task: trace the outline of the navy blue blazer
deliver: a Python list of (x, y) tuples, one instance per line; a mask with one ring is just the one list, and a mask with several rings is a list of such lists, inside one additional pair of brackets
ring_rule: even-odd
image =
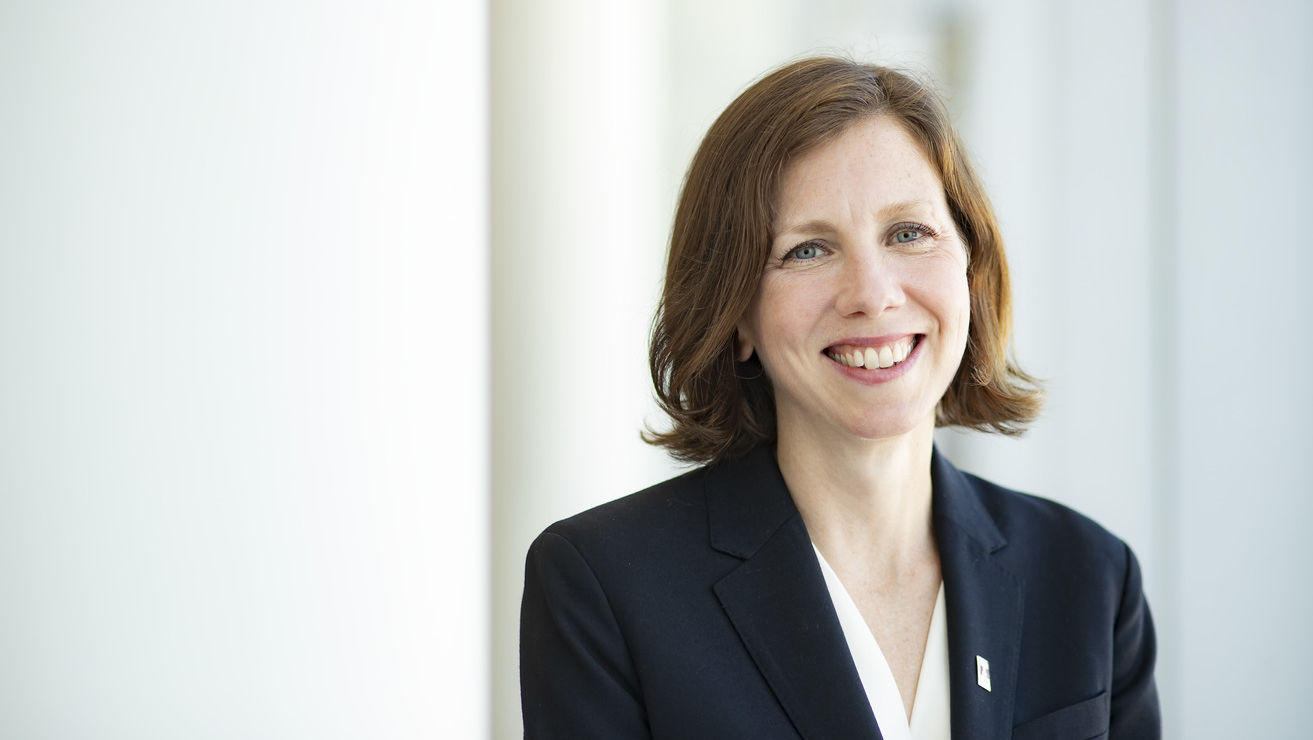
[[(743, 458), (703, 468), (554, 524), (538, 537), (529, 551), (521, 618), (521, 686), (526, 738), (714, 740), (796, 738), (835, 740), (881, 737), (831, 602), (810, 539), (769, 448), (761, 447)], [(1056, 503), (1017, 493), (959, 471), (936, 452), (932, 460), (933, 520), (945, 587), (949, 647), (952, 737), (957, 738), (1159, 738), (1160, 716), (1154, 679), (1155, 637), (1136, 559), (1125, 544), (1090, 520)], [(977, 655), (989, 661), (990, 691), (978, 685)]]

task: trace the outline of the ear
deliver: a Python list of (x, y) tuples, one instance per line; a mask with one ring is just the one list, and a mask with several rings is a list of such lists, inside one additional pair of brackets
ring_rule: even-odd
[(736, 361), (740, 362), (745, 362), (751, 358), (755, 351), (755, 346), (742, 322), (736, 328), (734, 341), (735, 343)]

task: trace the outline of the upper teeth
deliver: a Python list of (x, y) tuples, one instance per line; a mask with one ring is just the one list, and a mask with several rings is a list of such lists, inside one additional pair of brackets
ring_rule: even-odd
[(827, 355), (832, 359), (849, 367), (882, 368), (887, 368), (906, 359), (914, 344), (914, 337), (908, 337), (891, 344), (878, 347), (857, 347), (841, 351), (834, 349), (827, 350)]

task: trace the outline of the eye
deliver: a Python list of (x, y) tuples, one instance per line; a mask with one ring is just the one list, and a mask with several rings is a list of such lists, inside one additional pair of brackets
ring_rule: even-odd
[(810, 260), (822, 255), (822, 246), (816, 242), (806, 242), (795, 247), (783, 256), (785, 260)]
[(909, 222), (896, 225), (891, 235), (892, 241), (897, 244), (910, 244), (921, 240), (927, 237), (934, 238), (938, 236), (937, 232), (929, 226), (914, 222)]
[(894, 231), (894, 244), (910, 244), (924, 236), (930, 235), (930, 230), (923, 226), (914, 226), (914, 224), (903, 224), (903, 226), (899, 226), (897, 231)]

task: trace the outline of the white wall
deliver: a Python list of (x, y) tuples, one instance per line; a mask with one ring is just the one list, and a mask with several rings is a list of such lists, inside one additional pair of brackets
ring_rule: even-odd
[(1178, 602), (1179, 737), (1302, 737), (1309, 732), (1301, 710), (1313, 690), (1313, 640), (1307, 628), (1313, 621), (1313, 539), (1313, 459), (1309, 420), (1313, 413), (1309, 368), (1313, 363), (1313, 235), (1307, 225), (1313, 201), (1313, 47), (1313, 5), (1267, 0), (1238, 7), (1226, 2), (1198, 2), (1176, 9), (1174, 75), (1172, 157), (1176, 198), (1171, 220), (1172, 314), (1179, 329), (1171, 346), (1172, 410), (1176, 423), (1166, 452), (1172, 464), (1175, 562), (1170, 578)]
[(486, 10), (421, 2), (128, 2), (8, 2), (0, 8), (0, 632), (0, 736), (11, 738), (353, 738), (484, 737), (488, 731), (488, 503)]
[[(646, 2), (630, 16), (582, 0), (547, 14), (520, 0), (494, 2), (494, 215), (496, 355), (494, 722), (498, 739), (519, 736), (514, 633), (524, 552), (531, 537), (554, 519), (657, 481), (672, 472), (633, 436), (651, 405), (641, 354), (675, 193), (693, 149), (716, 114), (751, 80), (780, 63), (808, 53), (838, 51), (927, 71), (939, 79), (991, 192), (1008, 242), (1014, 275), (1018, 354), (1029, 369), (1047, 380), (1050, 396), (1045, 417), (1021, 441), (944, 432), (940, 442), (960, 464), (1006, 484), (1047, 495), (1087, 512), (1130, 542), (1142, 561), (1161, 644), (1159, 676), (1168, 738), (1296, 737), (1297, 697), (1309, 693), (1313, 642), (1299, 627), (1313, 617), (1312, 549), (1299, 534), (1313, 522), (1307, 419), (1313, 407), (1304, 369), (1313, 362), (1313, 304), (1301, 284), (1313, 271), (1302, 212), (1313, 199), (1313, 157), (1305, 137), (1313, 112), (1310, 9), (1295, 0), (1266, 0), (1253, 5), (1122, 0), (1096, 4), (1037, 0), (915, 2)], [(574, 243), (565, 224), (606, 222), (604, 261), (619, 268), (600, 281), (592, 264), (549, 267), (534, 253), (546, 244)], [(539, 374), (527, 378), (508, 369), (527, 340)], [(609, 148), (617, 135), (626, 142), (623, 154)]]

